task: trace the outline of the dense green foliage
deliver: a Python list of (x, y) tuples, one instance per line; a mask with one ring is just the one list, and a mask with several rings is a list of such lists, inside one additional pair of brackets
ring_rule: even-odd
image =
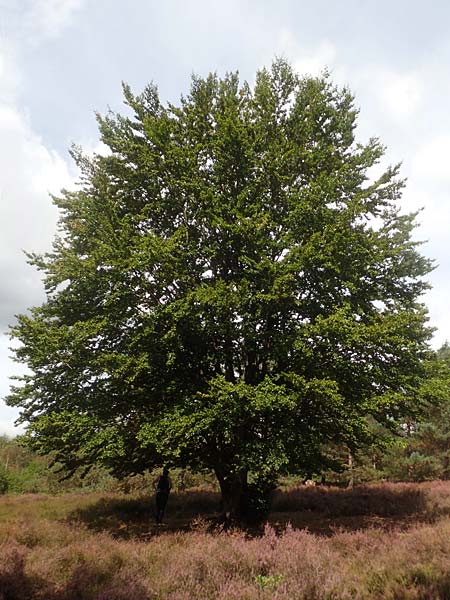
[(348, 465), (348, 448), (334, 448), (334, 457), (340, 468), (337, 472), (327, 472), (328, 481), (333, 482), (345, 483), (352, 480), (356, 483), (371, 482), (383, 479), (393, 481), (420, 481), (438, 479), (450, 480), (450, 349), (446, 343), (424, 365), (426, 374), (416, 394), (421, 400), (421, 410), (406, 416), (398, 425), (397, 430), (391, 431), (372, 423), (374, 430), (374, 442), (368, 446), (357, 451), (353, 456), (352, 466)]
[(322, 449), (333, 442), (354, 449), (372, 439), (367, 417), (388, 428), (414, 409), (429, 337), (425, 309), (419, 300), (430, 265), (410, 238), (415, 215), (402, 215), (397, 205), (403, 185), (395, 166), (372, 181), (368, 171), (382, 159), (383, 148), (376, 138), (363, 145), (355, 142), (356, 111), (350, 92), (334, 87), (328, 77), (300, 78), (281, 59), (257, 74), (255, 85), (240, 84), (237, 74), (193, 79), (191, 91), (178, 106), (163, 106), (152, 84), (139, 97), (123, 86), (130, 114), (98, 117), (102, 139), (112, 153), (90, 159), (74, 149), (74, 157), (83, 174), (78, 191), (65, 191), (54, 201), (61, 211), (60, 234), (50, 255), (29, 257), (43, 272), (48, 301), (20, 318), (11, 334), (22, 343), (15, 353), (31, 370), (12, 391), (8, 403), (22, 408), (30, 444), (40, 452), (52, 452), (68, 469), (101, 462), (120, 474), (140, 471), (162, 463), (215, 471), (229, 510), (236, 511), (250, 472), (257, 488), (284, 472), (307, 473), (322, 468), (327, 458)]

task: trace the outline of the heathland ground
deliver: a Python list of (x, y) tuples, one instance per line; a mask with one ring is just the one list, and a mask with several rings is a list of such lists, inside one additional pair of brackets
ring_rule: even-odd
[(300, 486), (276, 491), (270, 516), (261, 528), (224, 531), (214, 525), (218, 507), (218, 495), (215, 491), (194, 489), (173, 493), (169, 501), (166, 524), (155, 526), (153, 516), (153, 497), (146, 495), (90, 492), (86, 493), (4, 495), (0, 500), (0, 600), (136, 600), (159, 599), (185, 600), (198, 599), (367, 599), (450, 599), (450, 482), (437, 481), (418, 484), (387, 483), (348, 489)]

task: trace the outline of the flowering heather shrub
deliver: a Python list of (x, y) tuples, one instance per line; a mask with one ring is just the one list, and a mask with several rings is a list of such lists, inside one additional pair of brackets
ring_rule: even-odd
[(25, 558), (26, 554), (19, 545), (14, 543), (10, 544), (0, 544), (0, 600), (18, 600), (25, 599), (27, 594), (31, 593), (28, 579), (24, 572)]
[(315, 511), (335, 516), (344, 515), (371, 515), (386, 516), (414, 514), (425, 510), (425, 498), (421, 487), (416, 484), (400, 484), (384, 483), (376, 485), (356, 487), (352, 489), (345, 489), (333, 487), (314, 487), (300, 486), (287, 491), (279, 491), (275, 494), (272, 507), (273, 511), (287, 512), (304, 511)]
[[(389, 484), (352, 490), (299, 488), (278, 496), (275, 501), (277, 522), (283, 507), (294, 515), (298, 512), (328, 523), (345, 519), (346, 530), (336, 525), (324, 536), (290, 526), (284, 527), (267, 524), (260, 534), (241, 531), (211, 531), (211, 523), (198, 518), (190, 530), (188, 525), (196, 507), (192, 496), (174, 496), (171, 509), (181, 510), (184, 497), (187, 505), (183, 530), (179, 529), (181, 516), (159, 529), (148, 519), (142, 536), (145, 518), (151, 516), (144, 498), (133, 498), (128, 505), (123, 497), (109, 495), (45, 497), (0, 499), (0, 600), (190, 600), (194, 599), (365, 600), (421, 600), (450, 598), (450, 482), (436, 482), (418, 485)], [(383, 528), (373, 526), (357, 529), (362, 522), (349, 514), (352, 510), (364, 516), (380, 518), (391, 526)], [(122, 525), (130, 532), (125, 540), (112, 537)], [(201, 496), (208, 513), (214, 496)], [(404, 517), (408, 519), (407, 526), (397, 526)], [(73, 515), (78, 504), (78, 521)], [(137, 523), (133, 523), (133, 509)]]

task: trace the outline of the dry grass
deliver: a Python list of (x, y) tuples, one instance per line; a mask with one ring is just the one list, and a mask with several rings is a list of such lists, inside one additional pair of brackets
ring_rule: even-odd
[(357, 599), (450, 599), (450, 483), (435, 482), (424, 484), (387, 484), (351, 490), (299, 488), (277, 494), (274, 500), (274, 513), (263, 531), (211, 531), (211, 524), (197, 513), (211, 517), (217, 506), (217, 495), (203, 490), (170, 497), (168, 525), (160, 527), (153, 526), (151, 498), (101, 494), (56, 496), (34, 495), (0, 498), (0, 600), (128, 600), (165, 599), (182, 600), (218, 598), (231, 599), (323, 599), (334, 600)]

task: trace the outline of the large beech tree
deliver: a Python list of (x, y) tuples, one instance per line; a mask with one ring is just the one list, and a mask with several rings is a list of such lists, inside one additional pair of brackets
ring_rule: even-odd
[(254, 86), (240, 82), (237, 74), (193, 78), (190, 92), (178, 105), (162, 104), (154, 84), (136, 96), (124, 85), (127, 115), (98, 116), (101, 138), (111, 152), (89, 158), (76, 148), (72, 153), (81, 171), (80, 186), (53, 199), (60, 211), (60, 230), (50, 254), (29, 258), (42, 272), (48, 298), (44, 304), (19, 317), (11, 335), (21, 342), (15, 358), (29, 366), (29, 373), (12, 390), (7, 403), (22, 408), (22, 422), (28, 423), (28, 440), (40, 452), (51, 452), (70, 469), (102, 462), (121, 475), (166, 463), (216, 472), (226, 511), (236, 514), (249, 479), (269, 480), (282, 472), (305, 473), (320, 468), (327, 443), (346, 444), (351, 450), (368, 441), (367, 417), (389, 426), (411, 409), (430, 335), (425, 308), (419, 301), (431, 263), (420, 255), (411, 236), (415, 215), (402, 214), (397, 207), (403, 185), (396, 167), (388, 168), (376, 181), (368, 170), (379, 162), (385, 150), (376, 138), (363, 145), (354, 141), (357, 112), (350, 91), (334, 87), (327, 74), (320, 78), (299, 77), (286, 62), (276, 59), (271, 68), (258, 71)]

